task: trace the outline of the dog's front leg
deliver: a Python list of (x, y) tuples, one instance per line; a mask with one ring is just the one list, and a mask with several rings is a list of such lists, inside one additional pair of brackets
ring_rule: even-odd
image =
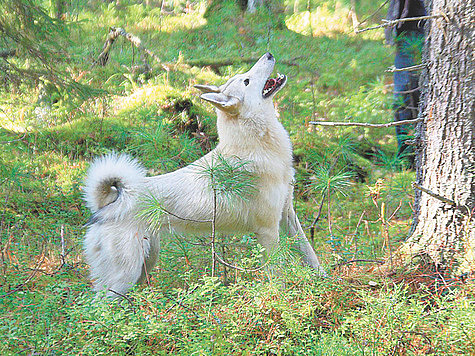
[(293, 208), (291, 199), (289, 199), (286, 204), (283, 211), (281, 222), (281, 228), (283, 232), (292, 236), (298, 236), (298, 247), (302, 254), (303, 261), (307, 264), (312, 267), (317, 271), (319, 275), (325, 276), (327, 275), (314, 251), (307, 238), (304, 232), (297, 216)]
[(270, 258), (274, 252), (276, 252), (278, 248), (279, 236), (279, 232), (278, 228), (261, 228), (256, 231), (256, 235), (258, 243), (265, 248), (268, 257)]

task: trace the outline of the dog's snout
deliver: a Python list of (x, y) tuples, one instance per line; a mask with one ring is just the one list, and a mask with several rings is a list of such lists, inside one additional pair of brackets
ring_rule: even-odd
[(273, 55), (269, 52), (267, 52), (266, 55), (267, 59), (270, 60), (274, 59)]

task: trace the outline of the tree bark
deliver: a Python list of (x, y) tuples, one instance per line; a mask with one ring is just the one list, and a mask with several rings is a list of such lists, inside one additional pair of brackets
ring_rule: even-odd
[(422, 61), (427, 65), (421, 76), (422, 96), (419, 111), (424, 121), (418, 125), (416, 160), (417, 178), (414, 222), (411, 235), (402, 250), (410, 255), (421, 254), (429, 255), (436, 264), (448, 267), (454, 262), (458, 262), (463, 271), (475, 271), (475, 148), (474, 71), (473, 55), (474, 51), (474, 0), (430, 0), (425, 2), (429, 14), (443, 14), (444, 16), (430, 20), (426, 25), (426, 38)]

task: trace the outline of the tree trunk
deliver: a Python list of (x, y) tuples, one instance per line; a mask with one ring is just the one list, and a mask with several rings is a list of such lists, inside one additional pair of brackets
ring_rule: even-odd
[(417, 184), (416, 189), (415, 212), (412, 233), (402, 250), (410, 255), (423, 254), (430, 256), (437, 264), (447, 267), (456, 260), (464, 271), (475, 271), (475, 153), (474, 68), (473, 58), (474, 46), (474, 0), (427, 0), (426, 4), (428, 13), (433, 15), (444, 14), (444, 17), (438, 17), (431, 20), (426, 24), (426, 41), (422, 60), (427, 66), (421, 75), (422, 97), (419, 113), (426, 120), (419, 124), (416, 151)]

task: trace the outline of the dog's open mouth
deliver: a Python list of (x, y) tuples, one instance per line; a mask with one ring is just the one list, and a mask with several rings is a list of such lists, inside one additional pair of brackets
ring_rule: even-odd
[(285, 83), (287, 78), (286, 76), (282, 74), (277, 74), (279, 75), (275, 78), (269, 78), (266, 82), (262, 92), (263, 97), (266, 98), (270, 96), (281, 88)]

